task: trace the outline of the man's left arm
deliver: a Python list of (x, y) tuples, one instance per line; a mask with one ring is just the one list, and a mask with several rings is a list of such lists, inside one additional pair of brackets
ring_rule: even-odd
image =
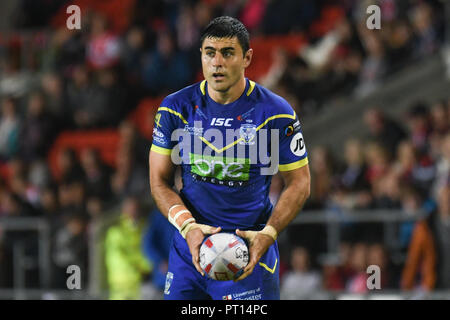
[(285, 186), (275, 207), (264, 229), (258, 232), (254, 231), (244, 231), (236, 230), (236, 234), (250, 241), (250, 260), (248, 264), (244, 269), (243, 274), (234, 281), (239, 281), (245, 278), (252, 273), (254, 268), (260, 259), (271, 245), (275, 242), (276, 238), (281, 231), (284, 230), (300, 211), (310, 194), (310, 173), (308, 164), (290, 171), (280, 171), (284, 180)]

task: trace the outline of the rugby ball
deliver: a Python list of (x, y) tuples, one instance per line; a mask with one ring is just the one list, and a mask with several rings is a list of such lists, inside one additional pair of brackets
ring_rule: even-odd
[(232, 280), (238, 278), (242, 273), (249, 260), (249, 250), (244, 240), (235, 234), (231, 233), (217, 233), (206, 238), (203, 242), (200, 248), (200, 265), (204, 272), (212, 279), (222, 281)]

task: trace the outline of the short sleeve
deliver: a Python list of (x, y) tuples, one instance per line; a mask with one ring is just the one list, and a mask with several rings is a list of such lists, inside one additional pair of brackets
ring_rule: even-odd
[(307, 153), (305, 141), (302, 130), (302, 127), (299, 119), (293, 109), (289, 105), (291, 116), (293, 113), (293, 118), (285, 117), (276, 122), (279, 130), (279, 171), (288, 171), (303, 167), (308, 163)]
[(172, 132), (179, 127), (179, 121), (183, 118), (173, 105), (171, 105), (170, 100), (166, 98), (163, 101), (157, 111), (154, 121), (153, 134), (153, 138), (151, 150), (164, 155), (170, 155), (172, 150), (177, 143), (177, 141), (171, 141)]

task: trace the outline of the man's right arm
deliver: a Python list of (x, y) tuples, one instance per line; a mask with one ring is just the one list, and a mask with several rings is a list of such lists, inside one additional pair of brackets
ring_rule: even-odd
[(172, 162), (170, 155), (164, 155), (151, 150), (149, 157), (149, 168), (150, 186), (152, 194), (157, 206), (162, 213), (178, 230), (186, 240), (192, 256), (192, 261), (198, 272), (204, 275), (199, 263), (199, 249), (206, 234), (213, 234), (221, 231), (221, 227), (217, 228), (210, 226), (195, 223), (195, 220), (184, 204), (180, 196), (172, 188), (174, 180), (175, 166)]
[(182, 200), (178, 194), (174, 191), (172, 187), (174, 183), (175, 166), (171, 160), (170, 155), (163, 155), (153, 151), (150, 151), (149, 160), (149, 166), (150, 186), (152, 195), (160, 212), (168, 219), (168, 212), (170, 208), (177, 204), (184, 205)]

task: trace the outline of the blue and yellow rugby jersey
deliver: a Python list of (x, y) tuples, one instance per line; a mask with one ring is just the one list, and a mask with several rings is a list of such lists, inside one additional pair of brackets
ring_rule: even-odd
[[(182, 169), (183, 188), (180, 195), (198, 223), (202, 223), (214, 226), (221, 226), (223, 230), (246, 229), (260, 230), (270, 217), (272, 207), (268, 195), (272, 176), (263, 174), (261, 170), (275, 167), (281, 171), (287, 171), (302, 167), (308, 163), (307, 154), (299, 120), (291, 106), (282, 98), (252, 81), (246, 79), (246, 88), (240, 98), (229, 104), (223, 105), (216, 102), (209, 97), (205, 80), (185, 88), (166, 97), (162, 102), (155, 117), (152, 151), (169, 156), (176, 145), (180, 146), (182, 152), (175, 152), (183, 158)], [(273, 128), (278, 130), (278, 139), (270, 139)], [(181, 133), (182, 138), (173, 139), (173, 132)]]

